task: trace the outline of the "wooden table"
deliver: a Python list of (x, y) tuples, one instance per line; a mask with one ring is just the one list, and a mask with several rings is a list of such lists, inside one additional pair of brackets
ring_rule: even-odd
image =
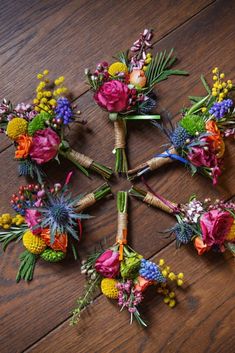
[[(211, 78), (211, 68), (218, 66), (227, 73), (227, 77), (235, 81), (234, 21), (235, 2), (231, 0), (172, 1), (168, 0), (108, 0), (52, 0), (42, 1), (18, 0), (2, 0), (0, 6), (1, 59), (0, 88), (0, 98), (6, 97), (16, 102), (31, 101), (37, 83), (35, 75), (47, 67), (53, 75), (65, 75), (67, 84), (79, 98), (77, 102), (84, 118), (88, 120), (87, 127), (75, 127), (71, 134), (74, 148), (112, 166), (113, 129), (105, 113), (95, 106), (88, 88), (84, 83), (84, 67), (94, 68), (99, 61), (105, 60), (109, 61), (118, 50), (128, 48), (144, 28), (150, 27), (155, 29), (154, 51), (175, 48), (180, 61), (178, 67), (190, 71), (190, 77), (173, 77), (157, 86), (158, 97), (158, 112), (170, 111), (176, 122), (179, 109), (188, 104), (187, 95), (203, 94), (203, 89), (199, 79), (201, 72)], [(20, 245), (11, 244), (6, 254), (1, 256), (1, 300), (0, 353), (26, 353), (93, 353), (97, 352), (140, 353), (169, 353), (234, 352), (234, 332), (235, 319), (234, 308), (234, 261), (231, 257), (215, 254), (199, 257), (192, 248), (186, 247), (176, 250), (174, 239), (163, 237), (159, 232), (173, 225), (174, 219), (135, 200), (130, 200), (130, 225), (129, 240), (132, 246), (146, 257), (154, 260), (163, 257), (178, 271), (184, 271), (187, 279), (185, 290), (179, 291), (177, 308), (169, 309), (155, 293), (148, 293), (142, 309), (150, 325), (146, 331), (135, 324), (129, 327), (127, 313), (119, 314), (118, 308), (100, 294), (83, 316), (77, 327), (69, 327), (70, 313), (75, 304), (76, 299), (83, 291), (84, 279), (80, 272), (80, 265), (71, 260), (58, 264), (41, 263), (37, 266), (33, 283), (15, 283), (19, 252), (23, 251)], [(235, 168), (235, 146), (232, 142), (227, 145), (226, 170), (216, 190), (203, 176), (192, 177), (181, 165), (173, 164), (151, 175), (147, 180), (156, 191), (177, 202), (186, 202), (193, 192), (199, 197), (230, 198), (235, 194), (234, 178)], [(103, 202), (90, 210), (95, 219), (84, 224), (84, 237), (80, 247), (81, 259), (105, 238), (109, 245), (114, 241), (116, 225), (116, 199)], [(158, 152), (165, 139), (159, 131), (144, 123), (130, 123), (128, 144), (130, 165), (133, 166)], [(1, 173), (0, 196), (0, 213), (10, 211), (9, 198), (25, 180), (17, 177), (16, 163), (13, 159), (14, 148), (1, 135), (0, 150)], [(76, 171), (72, 182), (74, 193), (87, 191), (101, 184), (101, 179), (95, 175), (91, 180)], [(64, 172), (73, 169), (72, 165), (62, 162), (61, 168), (53, 164), (48, 171), (51, 180), (64, 181)], [(113, 192), (130, 187), (130, 183), (124, 179), (116, 177), (112, 182)]]

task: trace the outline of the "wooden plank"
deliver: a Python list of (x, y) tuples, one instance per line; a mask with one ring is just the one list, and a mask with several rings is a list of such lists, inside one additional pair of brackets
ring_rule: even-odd
[(218, 353), (229, 353), (233, 351), (234, 343), (234, 336), (231, 328), (235, 322), (234, 304), (235, 286), (233, 278), (234, 274), (234, 259), (215, 254), (210, 254), (200, 257), (195, 254), (195, 250), (185, 247), (175, 251), (175, 244), (171, 244), (154, 258), (156, 262), (163, 257), (175, 272), (185, 271), (186, 281), (184, 289), (177, 291), (177, 305), (173, 310), (165, 305), (154, 289), (145, 293), (145, 300), (142, 305), (142, 311), (149, 324), (148, 329), (142, 329), (135, 323), (129, 327), (128, 322), (129, 318), (127, 312), (120, 313), (115, 301), (108, 300), (104, 296), (100, 296), (90, 307), (88, 311), (83, 312), (80, 322), (77, 327), (70, 327), (68, 320), (24, 353), (49, 353), (55, 350), (59, 353), (63, 353), (67, 351), (83, 353), (90, 352), (96, 353), (100, 352), (113, 353), (139, 352), (148, 353), (189, 353), (209, 352)]
[[(202, 0), (195, 2), (189, 2), (185, 0), (174, 3), (170, 1), (158, 0), (147, 1), (143, 7), (143, 1), (128, 1), (128, 18), (125, 0), (117, 1), (92, 1), (60, 0), (43, 2), (37, 1), (24, 1), (23, 7), (21, 2), (9, 1), (4, 0), (0, 5), (0, 31), (2, 38), (0, 53), (0, 64), (1, 68), (0, 77), (1, 82), (0, 93), (0, 99), (5, 97), (14, 103), (31, 101), (37, 84), (36, 73), (46, 68), (50, 70), (53, 76), (64, 74), (68, 88), (72, 89), (76, 97), (81, 94), (88, 88), (84, 81), (84, 71), (86, 67), (94, 68), (98, 61), (109, 60), (117, 51), (128, 48), (137, 37), (140, 31), (150, 24), (156, 31), (155, 40), (159, 40), (213, 1), (207, 0)], [(0, 135), (0, 152), (11, 143)], [(108, 29), (104, 35), (104, 28)], [(123, 28), (125, 28), (125, 35), (123, 35)], [(99, 22), (102, 17), (102, 26)], [(90, 28), (92, 23), (92, 33)]]
[[(19, 246), (11, 246), (8, 252), (12, 256), (4, 256), (1, 260), (2, 267), (0, 283), (4, 286), (1, 301), (2, 322), (3, 328), (1, 342), (2, 352), (15, 351), (21, 351), (39, 339), (66, 319), (70, 310), (73, 306), (75, 299), (82, 291), (83, 280), (79, 274), (79, 265), (70, 260), (64, 264), (47, 265), (40, 263), (36, 270), (34, 282), (27, 286), (23, 283), (16, 285), (14, 281), (16, 269), (18, 264), (17, 258), (20, 251)], [(79, 127), (73, 131), (74, 146), (83, 152), (95, 157), (102, 162), (112, 164), (114, 158), (111, 154), (113, 130), (111, 124), (107, 123), (106, 114), (96, 107), (91, 99), (90, 94), (85, 94), (79, 101), (79, 106), (84, 116), (88, 118), (90, 131), (85, 134), (81, 133), (84, 128)], [(148, 210), (146, 206), (133, 201), (130, 206), (130, 240), (135, 249), (148, 257), (168, 244), (169, 240), (164, 239), (157, 234), (157, 229), (162, 230), (174, 222), (172, 218), (154, 210)], [(220, 191), (208, 186), (209, 182), (201, 177), (197, 177), (193, 180), (180, 166), (174, 169), (174, 173), (168, 169), (161, 172), (155, 182), (150, 179), (151, 183), (158, 191), (175, 200), (185, 201), (194, 190), (202, 198), (205, 188), (209, 191), (207, 195), (222, 196), (229, 196), (231, 192), (230, 188)], [(105, 237), (110, 245), (115, 237), (116, 221), (115, 201), (100, 204), (91, 210), (96, 219), (86, 223), (84, 229), (84, 240), (80, 245), (80, 253), (82, 257)], [(198, 27), (202, 16), (206, 26), (216, 19), (217, 26), (216, 31), (219, 37), (219, 45), (225, 47), (230, 45), (227, 32), (219, 32), (220, 28), (232, 28), (233, 24), (232, 11), (218, 17), (218, 11), (222, 12), (221, 5), (216, 3), (215, 6), (196, 17), (185, 26), (170, 35), (174, 37), (174, 43), (181, 44), (181, 39), (190, 33), (193, 34), (197, 27), (199, 31), (198, 37), (204, 36), (204, 28)], [(148, 157), (150, 150), (155, 153), (153, 146), (159, 134), (146, 126), (143, 134), (143, 123), (135, 127), (133, 123), (133, 129), (130, 133), (130, 161), (139, 161), (141, 150), (144, 158)], [(8, 201), (9, 194), (16, 189), (16, 179), (13, 162), (9, 162), (9, 169), (4, 171), (2, 177), (2, 185), (0, 189), (1, 205), (1, 212)], [(185, 90), (180, 91), (181, 86), (187, 83), (188, 89), (200, 72), (199, 67), (190, 79), (180, 78), (171, 79), (163, 88), (171, 92), (173, 82), (177, 96), (169, 106), (174, 113), (178, 103), (186, 94)], [(91, 189), (100, 183), (100, 179), (94, 177), (91, 181), (78, 172), (74, 172), (73, 191), (78, 192)], [(63, 162), (60, 170), (56, 169), (56, 165), (50, 166), (48, 171), (51, 179), (63, 180), (62, 173), (71, 169), (71, 165)], [(113, 191), (129, 188), (130, 184), (124, 179), (113, 179)], [(131, 30), (130, 35), (123, 40), (129, 43), (135, 38), (137, 26), (134, 17), (130, 22)], [(13, 149), (8, 149), (1, 154), (1, 161), (6, 163), (13, 154)], [(188, 38), (187, 47), (184, 51), (184, 55), (187, 59), (191, 55), (194, 45)], [(204, 43), (203, 53), (214, 49), (214, 42)], [(106, 29), (111, 22), (113, 11), (107, 13)], [(111, 51), (118, 48), (116, 37), (113, 46), (108, 53), (111, 57)], [(142, 18), (139, 23), (153, 17), (152, 11), (150, 15)], [(120, 15), (122, 27), (128, 21), (126, 16), (124, 20)], [(164, 40), (169, 46), (169, 37), (160, 42), (164, 48)], [(26, 92), (22, 96), (29, 96), (32, 91), (32, 87)], [(168, 13), (164, 13), (166, 23), (169, 27)], [(114, 2), (114, 9), (119, 9), (120, 2)], [(99, 59), (101, 55), (101, 48), (94, 56)], [(82, 66), (89, 62), (85, 57), (83, 62), (78, 64)], [(190, 68), (194, 64), (190, 61), (190, 65), (184, 63), (184, 67)], [(58, 63), (52, 62), (51, 67), (57, 69)], [(6, 196), (4, 187), (7, 183), (9, 190)], [(93, 33), (97, 33), (99, 26), (97, 22)], [(14, 334), (21, 326), (21, 335)], [(76, 71), (71, 71), (68, 77), (72, 78)], [(154, 14), (155, 21), (160, 19), (159, 15)], [(89, 57), (90, 63), (95, 62), (94, 57)], [(161, 225), (161, 229), (157, 228), (156, 222)], [(211, 62), (207, 56), (207, 66)], [(101, 39), (97, 38), (97, 43), (101, 43)], [(109, 40), (112, 33), (107, 33)], [(158, 144), (165, 141), (158, 139)], [(51, 26), (51, 18), (47, 25)], [(35, 63), (35, 55), (31, 61)], [(66, 68), (70, 66), (66, 60)], [(57, 349), (57, 342), (53, 349)]]

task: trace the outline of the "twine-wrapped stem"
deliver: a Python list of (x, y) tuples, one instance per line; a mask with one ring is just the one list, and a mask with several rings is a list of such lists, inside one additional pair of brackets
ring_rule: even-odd
[[(146, 168), (152, 171), (157, 169), (164, 165), (168, 164), (174, 161), (174, 159), (173, 159), (166, 154), (166, 157), (154, 157), (147, 161), (128, 171), (128, 174), (131, 175), (137, 173)], [(178, 154), (175, 148), (173, 146), (169, 148), (168, 153), (171, 154)], [(164, 152), (163, 153), (164, 155)]]
[(143, 197), (143, 202), (144, 202), (152, 206), (160, 209), (167, 213), (171, 214), (174, 213), (176, 208), (177, 208), (177, 204), (174, 203), (167, 200), (162, 199), (162, 200), (150, 192), (147, 192), (144, 198)]
[(76, 210), (77, 213), (79, 213), (91, 206), (95, 204), (96, 202), (95, 194), (92, 192), (87, 194), (82, 198), (78, 201), (78, 203), (74, 206)]

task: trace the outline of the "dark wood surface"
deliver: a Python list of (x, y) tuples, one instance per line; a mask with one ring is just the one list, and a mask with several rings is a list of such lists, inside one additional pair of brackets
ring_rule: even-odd
[[(16, 102), (32, 100), (36, 83), (35, 74), (46, 67), (55, 75), (65, 75), (67, 84), (79, 98), (77, 103), (88, 123), (86, 127), (74, 127), (69, 136), (75, 148), (108, 165), (113, 165), (113, 129), (105, 113), (95, 106), (84, 82), (84, 67), (93, 68), (100, 60), (110, 60), (117, 50), (127, 48), (145, 27), (152, 27), (155, 31), (155, 42), (154, 51), (175, 47), (179, 60), (179, 67), (190, 71), (190, 77), (174, 77), (158, 86), (158, 112), (170, 111), (176, 122), (180, 108), (188, 103), (187, 96), (203, 92), (199, 79), (201, 72), (209, 76), (213, 66), (220, 66), (235, 82), (234, 28), (235, 3), (231, 0), (170, 1), (166, 0), (132, 1), (117, 0), (81, 1), (48, 0), (43, 2), (22, 0), (16, 1), (3, 0), (0, 4), (0, 31), (1, 35), (0, 60), (0, 98), (7, 97)], [(1, 316), (0, 353), (36, 352), (41, 353), (80, 352), (89, 353), (102, 352), (187, 353), (216, 352), (231, 353), (234, 346), (233, 329), (235, 321), (234, 308), (234, 262), (233, 258), (212, 254), (200, 258), (191, 247), (175, 251), (175, 243), (158, 233), (173, 224), (174, 219), (135, 200), (130, 200), (130, 222), (129, 241), (134, 248), (148, 258), (165, 258), (178, 271), (184, 270), (187, 280), (186, 290), (179, 293), (179, 303), (174, 310), (169, 309), (155, 293), (149, 293), (142, 309), (150, 323), (148, 330), (142, 330), (136, 325), (129, 326), (126, 313), (119, 314), (118, 308), (101, 295), (95, 300), (76, 328), (69, 327), (68, 320), (76, 299), (83, 291), (84, 278), (80, 273), (80, 264), (70, 260), (60, 264), (37, 264), (34, 282), (15, 284), (15, 278), (21, 246), (12, 244), (0, 260), (1, 265), (0, 280), (1, 289), (0, 304)], [(147, 179), (155, 190), (178, 202), (185, 202), (193, 192), (200, 197), (229, 198), (235, 195), (234, 176), (235, 169), (234, 154), (234, 141), (227, 143), (226, 171), (216, 189), (202, 176), (191, 177), (182, 166), (174, 164), (154, 173)], [(114, 198), (103, 202), (89, 211), (96, 218), (84, 224), (84, 237), (80, 247), (81, 259), (102, 240), (112, 245), (115, 237), (116, 221), (116, 191), (130, 188), (130, 183), (124, 179), (116, 177), (112, 182)], [(129, 163), (133, 166), (160, 151), (165, 139), (159, 132), (146, 124), (129, 124), (128, 149)], [(13, 160), (14, 150), (7, 139), (0, 137), (1, 182), (0, 187), (0, 212), (10, 211), (9, 198), (25, 180), (17, 177), (17, 166)], [(95, 175), (89, 180), (76, 170), (72, 182), (74, 194), (90, 190), (103, 181)], [(49, 166), (48, 173), (52, 181), (63, 180), (65, 171), (73, 169), (72, 165), (63, 161), (60, 169), (55, 163)]]

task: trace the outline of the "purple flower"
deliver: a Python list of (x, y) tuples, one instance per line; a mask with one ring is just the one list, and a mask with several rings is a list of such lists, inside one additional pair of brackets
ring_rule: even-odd
[(73, 121), (72, 116), (73, 118), (73, 111), (70, 103), (68, 99), (64, 97), (60, 97), (57, 101), (57, 105), (55, 109), (56, 119), (62, 120), (64, 125), (66, 125)]
[(224, 101), (214, 103), (214, 104), (209, 111), (209, 113), (215, 117), (217, 119), (222, 119), (229, 111), (233, 106), (233, 101), (230, 99), (225, 99), (227, 100), (222, 100)]

